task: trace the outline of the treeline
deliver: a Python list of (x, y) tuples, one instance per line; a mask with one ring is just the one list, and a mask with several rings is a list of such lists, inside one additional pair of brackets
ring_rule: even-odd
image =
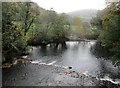
[[(70, 23), (67, 15), (63, 13), (62, 14), (58, 14), (54, 11), (51, 9), (52, 10), (48, 10), (47, 13), (48, 14), (45, 14), (42, 18), (42, 20), (40, 24), (38, 24), (40, 26), (38, 33), (35, 33), (34, 37), (31, 38), (28, 42), (28, 44), (34, 46), (38, 46), (40, 45), (42, 47), (46, 47), (47, 44), (51, 44), (51, 45), (56, 47), (60, 44), (62, 44), (64, 46), (66, 39), (67, 41), (67, 36), (69, 35), (70, 31)], [(37, 25), (37, 24), (35, 25), (36, 27)]]
[(46, 10), (40, 7), (36, 4), (32, 2), (3, 2), (2, 5), (2, 53), (3, 61), (8, 61), (14, 59), (12, 58), (17, 58), (22, 55), (26, 54), (26, 50), (27, 52), (30, 48), (29, 44), (30, 45), (35, 45), (35, 46), (39, 45), (44, 46), (48, 44), (49, 43), (55, 43), (57, 47), (58, 43), (62, 43), (64, 46), (65, 37), (69, 34), (70, 24), (68, 20), (67, 15), (63, 14), (58, 14), (54, 11), (52, 9), (50, 10)]
[(97, 16), (91, 20), (92, 27), (95, 28), (99, 30), (99, 34), (98, 41), (103, 48), (107, 49), (110, 54), (111, 59), (112, 59), (117, 65), (119, 61), (120, 63), (120, 2), (112, 2), (114, 3), (109, 3), (105, 9), (103, 10), (98, 12)]
[(72, 17), (71, 20), (71, 27), (72, 33), (71, 31), (72, 35), (73, 35), (77, 37), (77, 38), (86, 39), (97, 39), (98, 35), (98, 31), (100, 31), (92, 27), (89, 21), (86, 21), (80, 17), (74, 16), (76, 17)]

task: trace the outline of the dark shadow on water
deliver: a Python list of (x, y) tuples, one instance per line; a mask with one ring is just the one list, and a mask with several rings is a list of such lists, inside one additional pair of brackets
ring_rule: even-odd
[(64, 46), (58, 45), (58, 47), (53, 47), (49, 46), (43, 47), (39, 47), (39, 53), (44, 56), (51, 56), (58, 55), (62, 53), (66, 50), (67, 50), (67, 46)]
[(101, 71), (100, 76), (101, 77), (105, 77), (103, 76), (108, 75), (110, 78), (115, 79), (117, 78), (120, 79), (120, 75), (118, 74), (120, 74), (120, 70), (119, 67), (115, 67), (111, 58), (111, 56), (112, 54), (106, 49), (102, 47), (100, 43), (97, 42), (93, 47), (92, 45), (90, 49), (91, 53), (92, 54), (99, 60), (100, 64)]
[(96, 58), (100, 58), (109, 59), (111, 56), (111, 54), (107, 49), (103, 48), (99, 42), (98, 42), (93, 46), (91, 46), (90, 50), (92, 54), (96, 56)]

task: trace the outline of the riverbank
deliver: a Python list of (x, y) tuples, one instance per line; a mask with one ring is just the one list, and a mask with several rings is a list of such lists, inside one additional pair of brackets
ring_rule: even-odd
[(27, 56), (22, 56), (19, 58), (17, 58), (9, 62), (5, 62), (1, 64), (3, 65), (1, 67), (4, 69), (10, 68), (18, 64), (19, 63), (26, 63), (30, 61), (32, 61), (32, 59), (31, 59)]

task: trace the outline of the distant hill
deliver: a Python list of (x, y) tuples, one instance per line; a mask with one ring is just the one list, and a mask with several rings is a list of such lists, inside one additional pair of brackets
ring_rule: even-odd
[(81, 18), (85, 21), (90, 21), (92, 17), (95, 17), (97, 13), (98, 10), (92, 9), (83, 9), (85, 10), (80, 10), (67, 13), (70, 17), (74, 17), (77, 16)]

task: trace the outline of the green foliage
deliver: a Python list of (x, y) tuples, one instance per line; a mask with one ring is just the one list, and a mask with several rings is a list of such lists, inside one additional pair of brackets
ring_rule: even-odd
[[(41, 20), (41, 24), (39, 24), (40, 27), (38, 29), (38, 34), (37, 32), (30, 41), (35, 43), (31, 45), (47, 45), (49, 43), (57, 43), (55, 42), (61, 43), (61, 40), (65, 41), (64, 40), (64, 39), (69, 33), (70, 26), (69, 22), (67, 18), (67, 15), (63, 14), (58, 14), (54, 11), (52, 10), (48, 10), (44, 16), (43, 17), (42, 16), (43, 20), (41, 18), (40, 22)], [(30, 42), (29, 43), (30, 45)]]
[(101, 30), (100, 33), (100, 35), (98, 39), (101, 43), (101, 45), (105, 48), (106, 48), (111, 52), (113, 57), (112, 58), (114, 62), (119, 61), (120, 61), (120, 26), (119, 28), (120, 24), (120, 2), (114, 2), (116, 3), (112, 3), (107, 7), (99, 13), (98, 12), (99, 17), (95, 18), (94, 17), (94, 21), (92, 21), (92, 25), (93, 23), (96, 27), (96, 28)]
[(99, 15), (99, 12), (96, 17), (92, 18), (91, 22), (90, 22), (93, 29), (95, 29), (100, 30), (102, 27), (102, 21)]
[(31, 26), (33, 23), (37, 15), (37, 13), (36, 13), (34, 8), (32, 7), (33, 3), (29, 3), (29, 2), (22, 3), (18, 2), (19, 3), (13, 2), (3, 2), (2, 5), (2, 39), (3, 37), (2, 42), (2, 50), (3, 58), (4, 56), (6, 60), (10, 60), (15, 57), (18, 57), (24, 53), (26, 49), (27, 45), (27, 40), (29, 39), (29, 35), (27, 35), (28, 30), (32, 27)]
[(73, 17), (72, 20), (72, 35), (73, 35), (80, 38), (94, 39), (96, 38), (98, 34), (96, 33), (99, 31), (94, 28), (96, 27), (91, 27), (90, 22), (85, 22), (79, 17)]

